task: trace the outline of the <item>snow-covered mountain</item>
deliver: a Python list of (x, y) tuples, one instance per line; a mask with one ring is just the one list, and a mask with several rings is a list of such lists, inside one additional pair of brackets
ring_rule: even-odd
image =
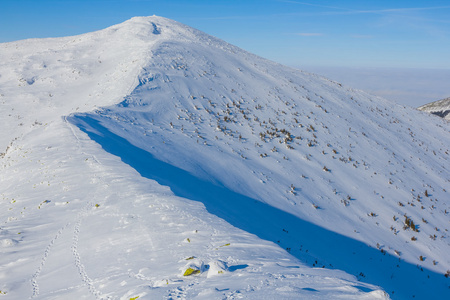
[(155, 16), (136, 18), (97, 32), (66, 38), (29, 40), (0, 44), (1, 158), (0, 189), (2, 200), (0, 235), (1, 296), (12, 299), (42, 298), (121, 299), (195, 298), (312, 299), (353, 298), (434, 299), (450, 297), (449, 196), (449, 126), (447, 122), (320, 77), (273, 63), (177, 22)]
[(441, 100), (432, 102), (419, 107), (418, 109), (422, 111), (428, 112), (436, 115), (448, 120), (450, 120), (450, 98), (446, 98)]

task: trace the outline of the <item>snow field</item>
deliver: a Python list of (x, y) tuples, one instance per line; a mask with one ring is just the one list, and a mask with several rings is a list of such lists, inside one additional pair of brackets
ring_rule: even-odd
[(179, 23), (159, 17), (137, 18), (104, 30), (76, 37), (22, 41), (0, 45), (1, 124), (5, 130), (0, 137), (1, 195), (5, 208), (0, 216), (2, 290), (6, 298), (69, 298), (93, 299), (182, 298), (189, 299), (240, 298), (271, 299), (275, 297), (314, 299), (389, 298), (376, 284), (394, 299), (415, 298), (443, 298), (450, 292), (445, 274), (450, 267), (448, 232), (449, 146), (448, 123), (314, 75), (269, 62)]

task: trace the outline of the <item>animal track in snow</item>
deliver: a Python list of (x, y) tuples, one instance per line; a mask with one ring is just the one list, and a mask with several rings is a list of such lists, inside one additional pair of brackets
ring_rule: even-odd
[(58, 231), (54, 238), (51, 240), (47, 247), (41, 260), (41, 263), (36, 271), (33, 275), (31, 281), (32, 286), (33, 290), (33, 293), (31, 298), (33, 298), (39, 295), (39, 286), (37, 280), (41, 272), (45, 265), (47, 259), (50, 253), (51, 247), (55, 244), (56, 240), (60, 237), (63, 232), (70, 224), (70, 222), (64, 226), (60, 229)]
[(95, 296), (97, 300), (98, 299), (112, 299), (110, 296), (106, 297), (102, 296), (101, 292), (96, 289), (91, 278), (89, 277), (81, 260), (80, 255), (78, 251), (78, 246), (79, 236), (81, 225), (83, 220), (88, 214), (89, 210), (96, 206), (92, 203), (88, 203), (82, 210), (79, 214), (78, 219), (75, 225), (74, 230), (73, 237), (73, 241), (71, 249), (75, 259), (75, 265), (79, 272), (81, 279), (87, 286), (91, 294)]

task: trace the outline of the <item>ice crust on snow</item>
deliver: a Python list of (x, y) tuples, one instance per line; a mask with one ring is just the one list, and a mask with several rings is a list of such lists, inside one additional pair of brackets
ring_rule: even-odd
[[(405, 298), (445, 298), (449, 292), (449, 280), (444, 275), (450, 267), (448, 232), (449, 192), (449, 125), (445, 121), (314, 75), (270, 62), (175, 21), (155, 16), (135, 18), (103, 30), (78, 36), (53, 39), (36, 39), (0, 44), (1, 159), (0, 187), (3, 209), (0, 215), (1, 277), (0, 290), (13, 299), (74, 297), (105, 299), (185, 298), (212, 299), (218, 298), (371, 299)], [(200, 272), (190, 276), (182, 276), (194, 264)]]

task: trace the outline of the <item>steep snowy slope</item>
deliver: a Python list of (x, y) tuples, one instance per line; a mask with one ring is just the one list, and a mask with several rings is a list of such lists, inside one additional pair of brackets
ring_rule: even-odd
[[(318, 76), (291, 69), (262, 59), (195, 30), (164, 19), (154, 19), (161, 36), (170, 36), (176, 31), (176, 38), (169, 38), (152, 48), (151, 57), (139, 77), (139, 86), (118, 105), (99, 109), (94, 113), (76, 115), (69, 120), (84, 130), (108, 151), (119, 156), (143, 175), (169, 186), (177, 195), (204, 202), (208, 210), (240, 228), (277, 243), (312, 266), (324, 266), (342, 269), (368, 282), (383, 286), (394, 297), (405, 298), (449, 295), (449, 282), (445, 275), (450, 268), (448, 231), (449, 221), (449, 152), (450, 140), (448, 124), (440, 120), (432, 120), (425, 114), (352, 89)], [(134, 159), (142, 154), (142, 149), (149, 153), (144, 160)]]
[(450, 120), (450, 98), (446, 98), (441, 100), (429, 103), (418, 108), (419, 110), (431, 113), (439, 116), (445, 119)]
[[(104, 138), (101, 146), (70, 122), (96, 125), (90, 115), (67, 116), (76, 112), (89, 112), (101, 107), (115, 105), (144, 87), (144, 81), (150, 80), (145, 69), (153, 63), (162, 64), (154, 56), (170, 44), (186, 40), (186, 33), (192, 30), (164, 18), (153, 17), (134, 19), (98, 32), (68, 38), (31, 40), (0, 44), (0, 120), (2, 128), (0, 136), (0, 193), (1, 197), (0, 224), (0, 299), (193, 299), (234, 299), (238, 298), (269, 299), (279, 298), (306, 299), (381, 299), (389, 298), (381, 289), (338, 270), (309, 267), (277, 245), (236, 227), (206, 211), (202, 203), (175, 196), (168, 188), (140, 175), (141, 168), (125, 164), (122, 160), (133, 159), (142, 166), (152, 162), (145, 151), (133, 148), (108, 128), (89, 129)], [(240, 195), (222, 187), (223, 193), (215, 207), (228, 213), (231, 208), (224, 200), (232, 202)], [(159, 169), (146, 168), (146, 172), (157, 175), (162, 173), (188, 175), (170, 165), (158, 165)], [(249, 220), (263, 212), (272, 212), (269, 206), (264, 206), (258, 211), (246, 211)], [(124, 157), (118, 157), (106, 152), (100, 146), (118, 151)], [(219, 42), (203, 35), (198, 36), (216, 47)], [(138, 139), (142, 132), (132, 127), (131, 135)], [(190, 175), (189, 179), (197, 184), (209, 184)], [(149, 124), (147, 131), (158, 131), (157, 127)], [(138, 107), (151, 103), (146, 98)], [(236, 49), (221, 42), (224, 49)], [(178, 181), (181, 186), (186, 185), (182, 176)], [(279, 227), (274, 229), (279, 235), (284, 234)], [(185, 151), (175, 156), (180, 161)], [(220, 164), (225, 165), (225, 158), (219, 158)], [(143, 111), (143, 118), (148, 117), (148, 111)], [(188, 143), (186, 150), (195, 149)], [(192, 88), (201, 88), (193, 82)], [(203, 177), (213, 176), (202, 172)], [(219, 175), (215, 181), (223, 181)]]

